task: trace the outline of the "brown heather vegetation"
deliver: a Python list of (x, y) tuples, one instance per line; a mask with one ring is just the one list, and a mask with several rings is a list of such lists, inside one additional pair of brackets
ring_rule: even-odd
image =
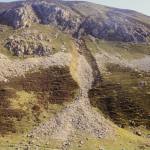
[[(16, 128), (15, 129), (16, 123), (17, 121), (21, 122), (25, 116), (26, 118), (30, 117), (27, 111), (27, 110), (28, 109), (24, 110), (19, 109), (19, 106), (13, 107), (12, 106), (13, 101), (15, 101), (18, 97), (16, 93), (20, 91), (20, 92), (24, 91), (30, 94), (34, 93), (36, 101), (33, 104), (32, 101), (32, 99), (28, 101), (27, 107), (31, 107), (32, 114), (30, 115), (35, 117), (37, 123), (40, 122), (39, 116), (44, 108), (47, 112), (50, 104), (62, 104), (65, 102), (73, 100), (74, 97), (77, 92), (78, 86), (77, 84), (72, 78), (67, 67), (65, 68), (53, 67), (51, 68), (45, 69), (41, 69), (40, 71), (33, 73), (29, 73), (24, 77), (12, 78), (7, 84), (1, 83), (0, 86), (0, 134), (3, 134), (9, 132), (18, 132)], [(28, 124), (31, 121), (27, 120), (26, 120)], [(31, 106), (30, 103), (32, 103), (32, 104)]]

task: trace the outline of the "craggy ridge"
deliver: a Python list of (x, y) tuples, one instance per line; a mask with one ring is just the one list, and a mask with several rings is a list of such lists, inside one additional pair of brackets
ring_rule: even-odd
[[(124, 10), (118, 9), (112, 9), (107, 7), (101, 6), (96, 6), (92, 3), (80, 2), (67, 2), (59, 1), (47, 3), (46, 1), (41, 1), (43, 2), (38, 1), (32, 2), (34, 1), (29, 1), (21, 3), (23, 4), (19, 7), (10, 9), (3, 10), (5, 11), (0, 12), (0, 23), (5, 24), (12, 26), (17, 29), (17, 28), (30, 26), (32, 23), (51, 24), (58, 26), (58, 27), (79, 37), (83, 35), (91, 35), (97, 38), (113, 41), (136, 42), (148, 42), (150, 34), (150, 22), (149, 18), (145, 16), (143, 17), (145, 20), (148, 19), (147, 24), (143, 21), (139, 21), (140, 15), (139, 13), (139, 18), (134, 17), (128, 15)], [(82, 9), (86, 11), (85, 7), (83, 7), (87, 5), (90, 9), (94, 9), (94, 11), (88, 12), (86, 15)], [(98, 7), (103, 10), (102, 12), (97, 9)]]

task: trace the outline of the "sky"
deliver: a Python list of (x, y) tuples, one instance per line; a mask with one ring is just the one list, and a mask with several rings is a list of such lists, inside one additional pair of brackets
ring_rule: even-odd
[[(150, 16), (150, 0), (85, 0), (88, 1), (96, 3), (105, 5), (114, 7), (128, 9), (135, 10), (142, 13), (147, 15)], [(5, 2), (12, 1), (14, 0), (0, 0), (0, 2)]]

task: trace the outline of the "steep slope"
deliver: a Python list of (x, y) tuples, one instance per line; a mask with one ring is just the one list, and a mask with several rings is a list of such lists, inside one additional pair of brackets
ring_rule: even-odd
[(150, 17), (133, 11), (112, 8), (87, 2), (77, 1), (46, 0), (42, 1), (38, 0), (23, 1), (10, 3), (0, 3), (0, 100), (0, 148), (4, 149), (35, 149), (92, 150), (101, 149), (116, 150), (125, 149), (129, 150), (142, 149), (148, 150), (150, 148), (149, 139), (149, 134), (150, 122), (149, 117), (150, 81), (150, 42)]
[[(14, 28), (23, 27), (27, 26), (33, 22), (38, 22), (37, 17), (42, 24), (53, 24), (58, 26), (62, 29), (74, 33), (78, 37), (85, 34), (91, 35), (97, 38), (116, 41), (133, 42), (148, 42), (150, 34), (150, 21), (149, 17), (143, 16), (141, 14), (137, 17), (133, 11), (129, 16), (128, 11), (106, 7), (85, 2), (63, 2), (63, 1), (58, 4), (53, 2), (47, 3), (43, 1), (41, 2), (38, 1), (32, 2), (29, 1), (26, 5), (26, 3), (22, 4), (19, 8), (13, 8), (9, 10), (2, 11), (0, 15), (0, 22), (6, 24), (13, 26)], [(34, 12), (37, 16), (35, 18)], [(88, 11), (88, 9), (93, 11)]]

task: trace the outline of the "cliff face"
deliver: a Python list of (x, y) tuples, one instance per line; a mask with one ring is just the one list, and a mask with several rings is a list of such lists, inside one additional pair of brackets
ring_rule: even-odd
[(29, 5), (23, 4), (25, 5), (23, 5), (19, 7), (14, 9), (14, 8), (8, 10), (1, 13), (1, 15), (0, 19), (3, 24), (6, 24), (14, 27), (15, 28), (27, 27), (28, 26), (33, 22), (38, 22), (38, 20), (36, 16), (35, 16), (31, 6)]
[(82, 23), (79, 30), (82, 30), (83, 28), (83, 35), (84, 33), (84, 32), (97, 38), (103, 39), (111, 41), (115, 40), (115, 41), (134, 42), (147, 42), (148, 37), (150, 36), (150, 32), (148, 27), (145, 26), (137, 21), (133, 20), (129, 17), (127, 17), (118, 13), (113, 13), (115, 12), (111, 11), (109, 12), (108, 13), (108, 19), (102, 21), (98, 21), (102, 19), (98, 17), (97, 18), (89, 17)]
[[(25, 3), (20, 6), (16, 8), (8, 9), (5, 10), (0, 13), (0, 22), (4, 24), (10, 25), (16, 28), (24, 27), (28, 26), (33, 23), (52, 24), (68, 32), (70, 32), (78, 37), (88, 34), (100, 39), (103, 39), (113, 41), (136, 42), (148, 42), (150, 34), (150, 21), (149, 17), (133, 12), (129, 15), (128, 11), (126, 11), (119, 9), (114, 9), (98, 5), (99, 6), (95, 6), (95, 4), (83, 2), (65, 2), (57, 1), (53, 2), (43, 1), (42, 2), (38, 1), (29, 1)], [(146, 19), (146, 24), (145, 22)]]
[(67, 30), (72, 32), (76, 31), (76, 27), (77, 28), (80, 21), (79, 18), (79, 16), (75, 15), (74, 12), (73, 12), (68, 8), (63, 8), (63, 6), (60, 6), (56, 4), (48, 4), (44, 2), (42, 3), (36, 3), (32, 5), (32, 7), (40, 20), (40, 23), (45, 24), (52, 24), (56, 26), (61, 28), (63, 30)]

